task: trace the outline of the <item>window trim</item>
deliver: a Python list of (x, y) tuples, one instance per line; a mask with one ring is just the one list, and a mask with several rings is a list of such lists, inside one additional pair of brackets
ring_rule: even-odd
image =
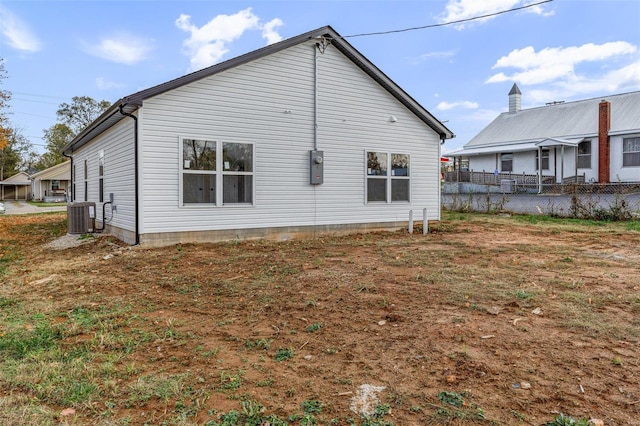
[[(500, 172), (514, 173), (513, 172), (513, 168), (514, 157), (513, 153), (509, 152), (505, 152), (507, 153), (501, 153), (499, 158), (500, 162)], [(511, 156), (510, 160), (511, 166), (510, 170), (505, 170), (504, 167), (504, 162), (503, 157), (505, 157), (506, 156)]]
[(88, 200), (88, 159), (85, 159), (84, 162), (84, 201), (87, 202)]
[[(237, 208), (255, 207), (256, 203), (256, 144), (252, 141), (237, 141), (203, 136), (183, 135), (179, 135), (178, 140), (178, 149), (179, 153), (178, 158), (178, 208), (198, 208), (196, 209), (216, 207)], [(215, 143), (216, 161), (215, 170), (194, 170), (184, 169), (184, 155), (183, 146), (184, 140), (203, 140)], [(184, 203), (184, 178), (185, 170), (187, 174), (208, 174), (215, 175), (215, 201), (212, 203)], [(224, 168), (223, 147), (225, 143), (250, 145), (252, 148), (252, 157), (251, 172), (227, 171), (225, 172)], [(224, 203), (224, 176), (235, 176), (239, 175), (252, 176), (251, 203)]]
[[(577, 145), (576, 150), (576, 168), (579, 169), (592, 169), (592, 165), (593, 145), (592, 140), (588, 139), (581, 142)], [(584, 145), (582, 144), (588, 144), (589, 148), (589, 153), (587, 154), (580, 154), (580, 145)], [(580, 167), (579, 162), (580, 164), (580, 158), (586, 158), (588, 157), (589, 159), (589, 166), (587, 167)]]
[[(542, 170), (550, 170), (550, 149), (542, 149)], [(539, 169), (539, 151), (537, 148), (535, 151), (535, 170), (538, 171)], [(545, 159), (546, 161), (546, 168), (545, 165)], [(512, 170), (513, 168), (513, 162), (512, 164)], [(545, 155), (546, 152), (546, 157)]]
[(104, 175), (105, 163), (104, 150), (100, 150), (98, 153), (98, 185), (99, 201), (100, 203), (104, 202)]
[(72, 202), (76, 200), (76, 164), (73, 164), (72, 173), (72, 177), (71, 175), (72, 181), (72, 187), (71, 200)]
[[(411, 152), (399, 152), (387, 151), (376, 149), (365, 149), (364, 152), (364, 205), (371, 204), (375, 205), (386, 204), (411, 204), (412, 181)], [(369, 153), (380, 153), (386, 155), (386, 175), (370, 175), (368, 169), (368, 157)], [(368, 185), (369, 179), (381, 180), (385, 180), (385, 201), (369, 201)], [(408, 174), (405, 176), (394, 176), (392, 166), (392, 155), (406, 155), (408, 158)], [(408, 181), (408, 200), (399, 200), (393, 201), (392, 181), (404, 180)]]
[(640, 144), (640, 136), (636, 135), (635, 136), (625, 137), (622, 138), (622, 145), (621, 149), (622, 155), (622, 167), (625, 168), (635, 168), (640, 167), (640, 162), (637, 163), (639, 164), (625, 165), (625, 154), (634, 154), (639, 156), (640, 158), (640, 150), (638, 151), (631, 151), (625, 152), (624, 145), (625, 145), (625, 141), (635, 139), (639, 140), (636, 143)]

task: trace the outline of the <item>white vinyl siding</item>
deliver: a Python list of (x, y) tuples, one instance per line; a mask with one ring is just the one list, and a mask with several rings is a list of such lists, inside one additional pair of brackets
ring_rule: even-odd
[[(364, 149), (394, 153), (411, 153), (411, 204), (415, 208), (427, 208), (431, 219), (439, 219), (439, 136), (332, 46), (323, 54), (318, 54), (318, 130), (317, 149), (324, 151), (324, 184), (309, 185), (309, 151), (314, 149), (314, 49), (311, 43), (298, 45), (159, 95), (144, 102), (140, 131), (142, 136), (141, 161), (144, 166), (141, 191), (144, 210), (142, 233), (227, 229), (407, 221), (410, 206), (406, 203), (388, 203), (372, 209), (365, 201)], [(180, 208), (180, 156), (178, 140), (180, 136), (233, 143), (253, 143), (255, 163), (252, 177), (255, 196), (251, 207), (245, 208)], [(389, 119), (392, 114), (397, 122)]]
[[(107, 205), (106, 218), (109, 225), (135, 232), (135, 204), (134, 161), (134, 128), (132, 119), (125, 117), (121, 121), (106, 132), (97, 137), (93, 143), (86, 145), (73, 153), (75, 164), (81, 165), (83, 180), (78, 182), (82, 185), (85, 181), (87, 185), (87, 201), (96, 202), (97, 219), (102, 222), (102, 204), (100, 200), (100, 181), (103, 180), (103, 198), (108, 202), (110, 193), (114, 193), (114, 203), (117, 207), (117, 211), (113, 213)], [(100, 178), (100, 165), (101, 157), (104, 162), (103, 176)], [(87, 172), (86, 181), (84, 177), (84, 171), (85, 163)]]

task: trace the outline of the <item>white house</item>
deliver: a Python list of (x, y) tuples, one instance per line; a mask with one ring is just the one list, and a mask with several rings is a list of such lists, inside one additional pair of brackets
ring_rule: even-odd
[(439, 169), (441, 144), (454, 134), (332, 29), (328, 25), (122, 98), (115, 103), (62, 150), (72, 160), (74, 202), (95, 201), (98, 219), (110, 233), (131, 244), (156, 245), (184, 242), (263, 237), (282, 238), (319, 232), (355, 232), (368, 229), (398, 229), (407, 223), (410, 210), (427, 208), (429, 219), (440, 219)]
[(69, 192), (71, 171), (70, 160), (59, 164), (33, 174), (31, 177), (32, 181), (31, 185), (33, 198), (35, 200), (41, 200), (53, 202), (62, 202), (66, 201)]
[(555, 102), (544, 106), (521, 110), (521, 92), (515, 83), (509, 94), (509, 111), (501, 114), (460, 150), (449, 155), (459, 160), (468, 159), (468, 170), (491, 173), (498, 172), (502, 176), (506, 173), (547, 176), (557, 183), (580, 180), (603, 183), (618, 182), (640, 182), (640, 92), (633, 92), (571, 102)]

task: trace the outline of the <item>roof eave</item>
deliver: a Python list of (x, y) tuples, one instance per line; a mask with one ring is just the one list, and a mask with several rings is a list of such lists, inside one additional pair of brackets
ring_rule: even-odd
[(134, 102), (128, 102), (125, 97), (116, 102), (81, 132), (68, 144), (62, 148), (61, 152), (65, 155), (69, 155), (74, 151), (86, 144), (92, 138), (100, 134), (112, 126), (123, 118), (125, 117), (120, 114), (121, 109), (127, 113), (131, 113), (138, 109), (140, 105)]
[(62, 151), (66, 156), (86, 143), (92, 138), (103, 132), (122, 118), (116, 116), (122, 108), (126, 113), (131, 113), (143, 105), (145, 100), (182, 86), (288, 48), (317, 37), (325, 37), (331, 40), (333, 45), (406, 107), (420, 119), (437, 133), (442, 140), (456, 137), (452, 132), (352, 46), (330, 26), (325, 26), (247, 53), (220, 63), (127, 96), (117, 101), (106, 111), (71, 141)]
[(367, 59), (356, 49), (343, 38), (332, 30), (334, 34), (328, 34), (333, 37), (332, 44), (354, 63), (363, 71), (389, 92), (393, 96), (439, 135), (442, 140), (454, 138), (455, 134), (423, 107), (414, 99), (394, 82), (376, 66)]

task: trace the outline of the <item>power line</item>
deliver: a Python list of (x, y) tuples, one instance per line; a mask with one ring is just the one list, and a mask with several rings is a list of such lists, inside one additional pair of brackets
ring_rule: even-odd
[(40, 118), (50, 119), (52, 117), (40, 115), (29, 113), (17, 111), (12, 111), (9, 113), (14, 114), (16, 114), (27, 115)]
[(18, 98), (12, 97), (12, 101), (14, 100), (30, 102), (47, 104), (58, 105), (58, 103), (56, 102), (45, 101), (39, 100), (30, 99)]
[(62, 100), (66, 100), (66, 98), (58, 96), (47, 95), (43, 95), (30, 93), (22, 92), (10, 91), (11, 94), (15, 94), (19, 95), (36, 97), (43, 98), (55, 99)]
[(363, 33), (343, 36), (342, 38), (349, 38), (366, 36), (377, 35), (381, 35), (405, 32), (436, 27), (440, 27), (462, 23), (495, 16), (536, 6), (546, 3), (552, 2), (554, 0), (544, 0), (539, 2), (502, 11), (489, 14), (442, 23), (402, 29), (367, 33)]

